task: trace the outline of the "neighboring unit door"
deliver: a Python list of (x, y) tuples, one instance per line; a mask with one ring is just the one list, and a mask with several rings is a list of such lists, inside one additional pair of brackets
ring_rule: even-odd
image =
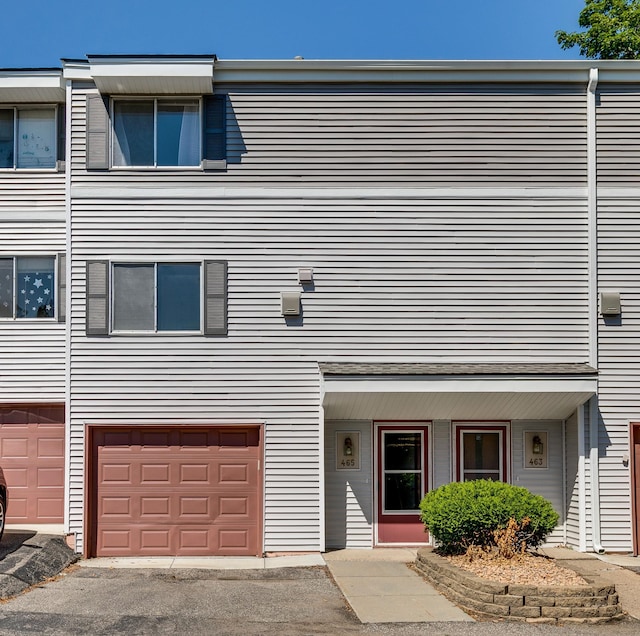
[(260, 427), (138, 427), (90, 428), (92, 499), (89, 556), (247, 556), (261, 554), (261, 482), (259, 478), (261, 455)]
[(419, 503), (428, 489), (427, 453), (428, 439), (428, 427), (412, 425), (377, 425), (377, 544), (423, 544), (428, 542), (428, 536), (420, 519)]
[(506, 433), (506, 425), (481, 425), (456, 425), (457, 441), (457, 463), (458, 469), (457, 480), (462, 481), (469, 481), (479, 479), (485, 479), (497, 481), (506, 481), (507, 477), (506, 451), (505, 447)]
[(633, 423), (631, 426), (631, 456), (632, 460), (631, 469), (632, 485), (631, 483), (633, 506), (633, 517), (635, 533), (634, 538), (634, 552), (637, 556), (640, 552), (640, 423)]
[(7, 481), (8, 493), (7, 524), (63, 524), (64, 506), (64, 475), (65, 457), (64, 446), (65, 438), (64, 405), (50, 406), (26, 406), (4, 407), (0, 410), (0, 462)]

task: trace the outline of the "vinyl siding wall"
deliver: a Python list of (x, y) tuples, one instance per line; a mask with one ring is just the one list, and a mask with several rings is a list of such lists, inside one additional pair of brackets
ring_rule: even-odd
[[(566, 520), (566, 513), (563, 480), (564, 459), (563, 454), (563, 429), (561, 421), (528, 421), (520, 420), (511, 422), (511, 480), (514, 485), (523, 487), (538, 495), (542, 496), (551, 502), (554, 509), (560, 516), (556, 529), (547, 537), (547, 544), (556, 545), (564, 543), (564, 532)], [(531, 468), (525, 467), (524, 435), (526, 431), (547, 432), (547, 452), (548, 468)]]
[[(373, 497), (374, 480), (373, 473), (373, 452), (372, 433), (373, 425), (371, 421), (332, 421), (325, 424), (326, 526), (326, 548), (371, 548), (373, 544), (373, 526), (374, 520)], [(336, 431), (360, 431), (361, 461), (360, 470), (336, 470)]]
[[(135, 423), (152, 422), (265, 422), (265, 550), (272, 551), (321, 549), (322, 477), (319, 361), (509, 361), (584, 362), (588, 356), (587, 309), (584, 95), (555, 89), (474, 87), (467, 97), (457, 87), (401, 88), (392, 98), (386, 88), (362, 87), (355, 93), (337, 87), (232, 89), (227, 122), (231, 148), (227, 172), (137, 171), (85, 172), (85, 86), (77, 85), (73, 97), (72, 183), (71, 390), (71, 529), (81, 534), (83, 510), (83, 435), (86, 422)], [(173, 336), (85, 337), (85, 263), (87, 259), (140, 259), (223, 259), (229, 262), (229, 333), (227, 337)], [(304, 265), (314, 267), (315, 287), (302, 293), (303, 317), (286, 322), (280, 314), (280, 292), (299, 290), (296, 270)], [(469, 139), (475, 150), (462, 150)]]
[[(0, 171), (0, 257), (13, 256), (52, 256), (65, 251), (65, 177), (63, 173), (22, 171), (8, 172)], [(65, 398), (65, 326), (51, 320), (0, 319), (0, 402), (9, 403), (62, 402)]]
[(640, 268), (638, 253), (640, 242), (640, 90), (637, 86), (602, 85), (597, 111), (599, 164), (598, 169), (599, 202), (598, 217), (598, 248), (599, 290), (621, 292), (622, 315), (618, 318), (599, 318), (599, 427), (599, 448), (602, 545), (607, 550), (632, 551), (631, 522), (630, 469), (622, 460), (629, 452), (629, 422), (640, 418)]

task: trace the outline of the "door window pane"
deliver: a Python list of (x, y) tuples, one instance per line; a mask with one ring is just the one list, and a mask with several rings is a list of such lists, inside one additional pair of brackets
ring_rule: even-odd
[(200, 264), (166, 263), (157, 265), (158, 307), (158, 331), (200, 330)]
[(421, 438), (420, 433), (407, 432), (405, 433), (385, 433), (385, 452), (384, 456), (385, 470), (421, 470)]
[(154, 101), (136, 101), (130, 102), (116, 101), (114, 105), (114, 151), (113, 161), (115, 166), (154, 166)]
[(37, 109), (29, 110), (19, 109), (18, 113), (17, 148), (17, 168), (53, 168), (56, 164), (56, 126), (54, 109)]
[(419, 509), (419, 504), (423, 495), (421, 485), (421, 473), (393, 473), (389, 474), (385, 474), (385, 488), (384, 511), (415, 511)]
[(200, 150), (200, 134), (199, 108), (197, 102), (181, 103), (167, 103), (159, 102), (157, 108), (157, 165), (164, 166), (191, 166), (199, 164)]
[(462, 451), (463, 481), (478, 479), (483, 479), (501, 480), (501, 437), (499, 432), (485, 432), (462, 432)]
[(14, 148), (14, 113), (13, 109), (4, 109), (0, 111), (0, 168), (13, 168)]
[(155, 327), (155, 269), (153, 264), (146, 265), (115, 265), (113, 269), (113, 330), (141, 330), (152, 331)]
[(54, 268), (55, 258), (21, 257), (16, 260), (16, 318), (54, 318)]

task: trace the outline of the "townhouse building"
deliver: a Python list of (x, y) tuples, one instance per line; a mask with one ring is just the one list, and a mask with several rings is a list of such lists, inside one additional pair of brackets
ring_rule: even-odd
[(451, 481), (484, 478), (506, 480), (549, 498), (561, 519), (549, 542), (587, 551), (638, 552), (640, 476), (640, 298), (637, 275), (640, 138), (640, 64), (633, 62), (224, 61), (212, 56), (93, 56), (62, 60), (61, 70), (0, 70), (0, 304), (0, 352), (0, 458), (10, 480), (9, 523), (56, 524), (78, 551), (88, 556), (167, 555), (248, 555), (429, 543), (416, 508), (424, 492)]

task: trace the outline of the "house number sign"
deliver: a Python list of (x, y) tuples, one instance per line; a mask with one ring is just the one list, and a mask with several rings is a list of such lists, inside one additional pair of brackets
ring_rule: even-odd
[(524, 434), (524, 468), (529, 469), (544, 469), (548, 468), (548, 436), (547, 432), (542, 432), (526, 431)]
[(336, 434), (336, 470), (360, 470), (360, 432), (356, 431), (338, 431)]

